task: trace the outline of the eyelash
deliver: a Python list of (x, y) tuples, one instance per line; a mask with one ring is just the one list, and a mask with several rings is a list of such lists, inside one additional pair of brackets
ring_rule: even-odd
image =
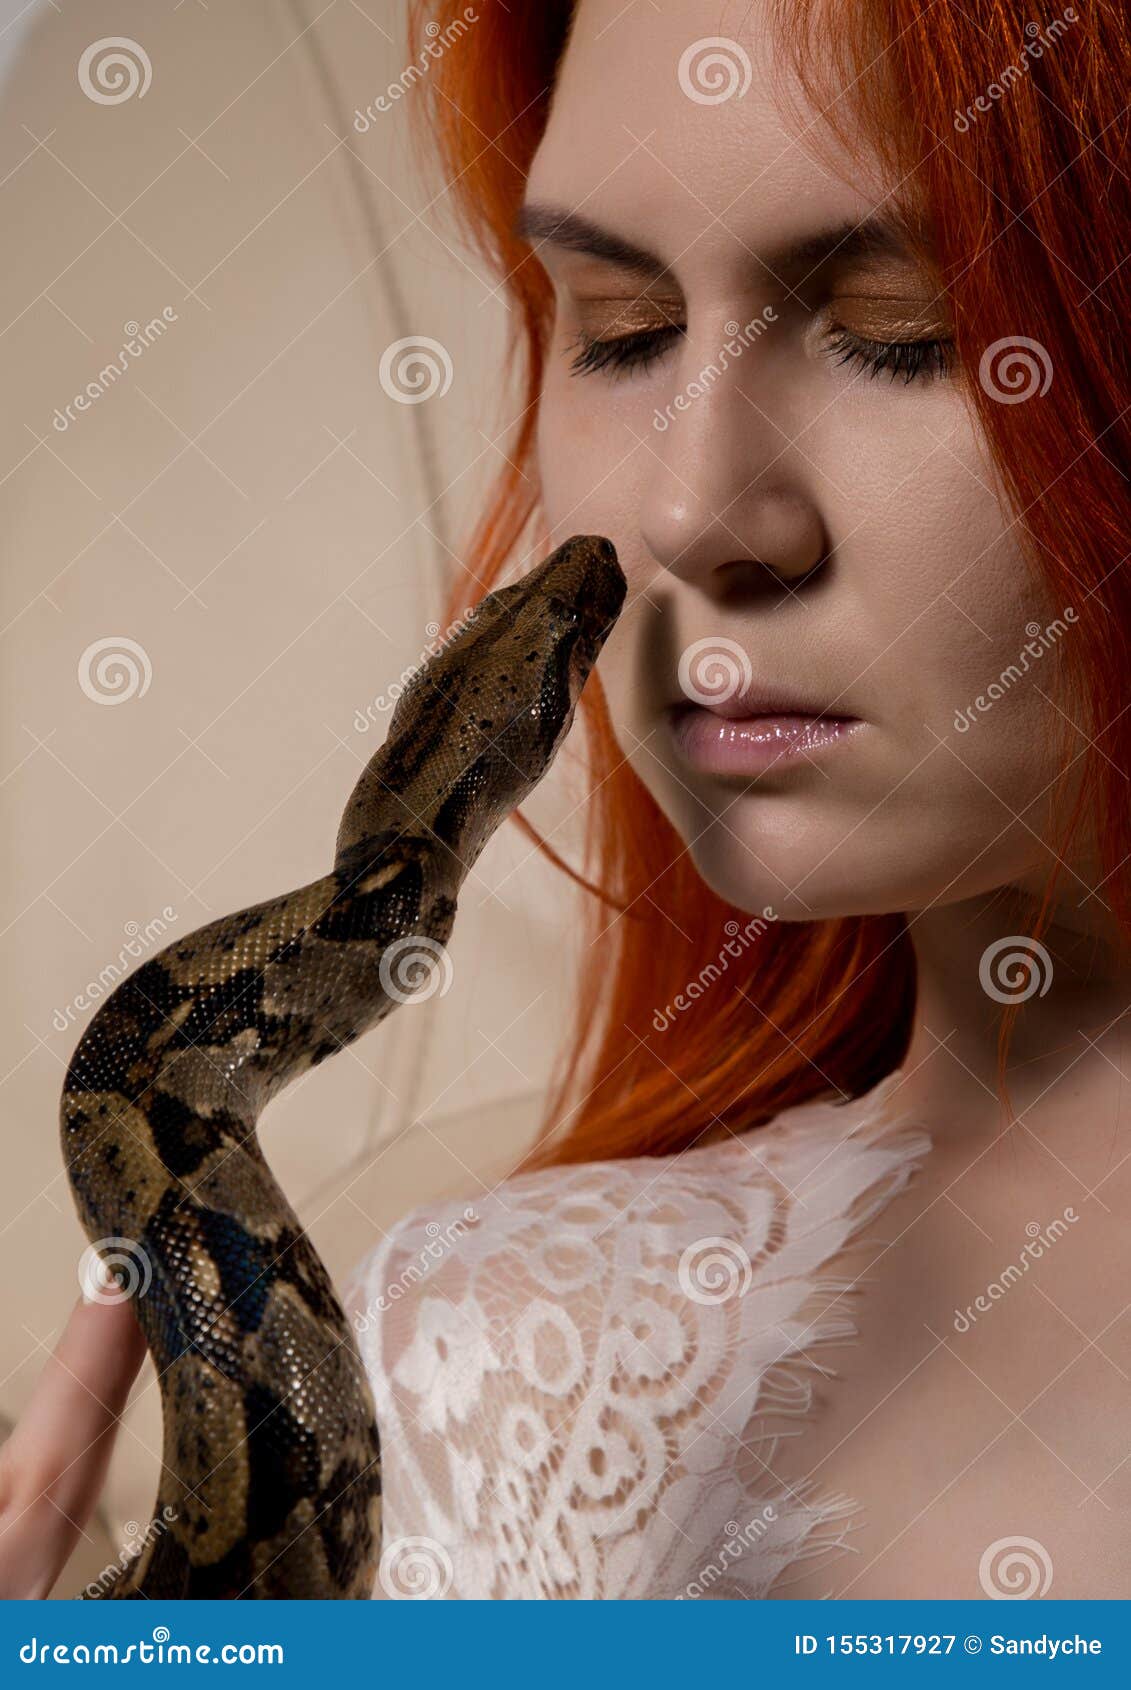
[(953, 341), (945, 338), (882, 342), (866, 340), (842, 329), (832, 331), (828, 344), (837, 364), (853, 364), (874, 378), (887, 371), (892, 382), (902, 374), (905, 386), (916, 380), (929, 381), (948, 375), (953, 367)]
[[(853, 363), (874, 378), (886, 371), (893, 382), (901, 374), (906, 385), (916, 380), (929, 381), (949, 374), (953, 364), (953, 342), (946, 338), (883, 342), (867, 340), (841, 329), (833, 331), (828, 344), (837, 364)], [(569, 366), (572, 374), (592, 374), (610, 371), (613, 375), (646, 369), (666, 350), (672, 336), (684, 333), (679, 327), (666, 326), (625, 336), (597, 340), (580, 331), (570, 345), (581, 347)]]
[(590, 338), (581, 330), (570, 344), (581, 348), (571, 363), (571, 374), (587, 374), (610, 370), (615, 374), (648, 367), (666, 349), (671, 337), (682, 334), (683, 330), (673, 325), (666, 325), (660, 328), (641, 331), (630, 335), (605, 339)]

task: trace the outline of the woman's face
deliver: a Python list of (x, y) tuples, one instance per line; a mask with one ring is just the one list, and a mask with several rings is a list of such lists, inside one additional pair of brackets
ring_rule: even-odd
[[(946, 305), (888, 227), (893, 207), (874, 171), (844, 159), (844, 180), (804, 146), (773, 88), (784, 89), (816, 136), (822, 124), (774, 49), (761, 0), (707, 13), (697, 0), (582, 0), (526, 200), (542, 209), (530, 232), (557, 291), (557, 319), (541, 407), (538, 462), (553, 545), (578, 532), (612, 538), (629, 581), (629, 599), (599, 664), (622, 750), (682, 837), (705, 881), (736, 906), (801, 919), (917, 908), (972, 896), (1046, 871), (1044, 792), (1054, 773), (1048, 693), (1058, 637), (1033, 637), (1061, 613), (1030, 580), (948, 356)], [(735, 30), (704, 42), (703, 30)]]

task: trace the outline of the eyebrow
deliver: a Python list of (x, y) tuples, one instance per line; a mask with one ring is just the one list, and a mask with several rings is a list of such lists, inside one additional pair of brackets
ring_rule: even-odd
[(569, 250), (593, 256), (649, 279), (671, 279), (668, 267), (654, 254), (618, 236), (581, 214), (543, 202), (527, 202), (521, 207), (513, 227), (513, 234), (520, 239), (545, 242)]
[[(655, 254), (620, 237), (584, 215), (549, 203), (535, 201), (523, 203), (512, 228), (516, 238), (538, 241), (597, 258), (652, 281), (673, 281), (669, 267)], [(763, 261), (771, 272), (809, 273), (835, 257), (840, 263), (863, 257), (910, 256), (911, 240), (899, 220), (875, 215), (857, 222), (847, 221), (778, 247)]]

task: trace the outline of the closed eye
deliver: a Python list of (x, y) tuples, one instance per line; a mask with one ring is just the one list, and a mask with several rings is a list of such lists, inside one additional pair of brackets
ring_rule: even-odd
[(928, 381), (952, 374), (955, 366), (954, 342), (948, 337), (940, 337), (906, 340), (897, 339), (877, 341), (841, 329), (833, 332), (829, 344), (830, 353), (838, 364), (849, 364), (874, 378), (886, 373), (892, 382), (901, 377), (905, 385), (918, 381)]
[(569, 344), (580, 348), (570, 365), (570, 374), (587, 374), (604, 372), (623, 373), (645, 370), (665, 352), (674, 339), (686, 331), (679, 325), (664, 325), (628, 335), (602, 339), (591, 337), (581, 330)]

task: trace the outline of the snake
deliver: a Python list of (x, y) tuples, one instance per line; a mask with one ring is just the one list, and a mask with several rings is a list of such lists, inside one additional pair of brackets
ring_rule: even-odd
[(100, 1599), (370, 1599), (381, 1559), (381, 1461), (374, 1399), (353, 1332), (326, 1268), (269, 1168), (256, 1134), (260, 1114), (282, 1088), (349, 1045), (413, 995), (448, 945), (462, 883), (492, 834), (543, 778), (571, 726), (581, 690), (623, 604), (626, 583), (611, 540), (575, 534), (518, 580), (486, 594), (408, 675), (383, 742), (368, 760), (340, 817), (332, 870), (308, 885), (215, 920), (166, 946), (124, 978), (99, 1008), (76, 1045), (64, 1081), (59, 1117), (68, 1183), (100, 1282), (131, 1299), (159, 1380), (163, 1437), (157, 1505), (141, 1546), (82, 1594)]

